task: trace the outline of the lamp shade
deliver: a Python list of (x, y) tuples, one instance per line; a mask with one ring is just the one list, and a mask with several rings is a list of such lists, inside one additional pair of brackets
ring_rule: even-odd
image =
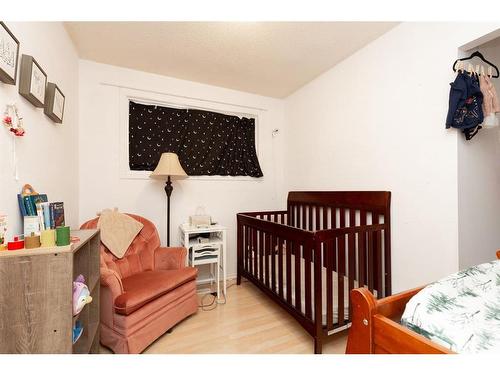
[(177, 154), (173, 153), (162, 153), (161, 157), (155, 169), (150, 176), (150, 178), (158, 178), (156, 179), (166, 178), (170, 176), (172, 178), (184, 178), (188, 176), (180, 164)]

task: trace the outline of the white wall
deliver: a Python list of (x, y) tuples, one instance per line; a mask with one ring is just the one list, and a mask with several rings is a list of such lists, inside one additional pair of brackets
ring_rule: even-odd
[[(490, 129), (481, 129), (477, 135), (470, 141), (466, 141), (463, 136), (459, 136), (458, 149), (458, 193), (459, 203), (458, 207), (459, 221), (459, 266), (463, 268), (489, 261), (494, 258), (495, 252), (500, 246), (500, 127)], [(498, 66), (500, 62), (500, 37), (479, 46), (466, 54), (467, 56), (475, 50), (481, 51), (486, 58)], [(497, 91), (500, 94), (500, 83), (498, 79), (492, 79)], [(478, 59), (474, 59), (473, 64), (479, 63)]]
[[(120, 126), (126, 125), (119, 116), (127, 116), (126, 109), (121, 106), (124, 89), (102, 83), (131, 87), (138, 90), (138, 95), (164, 101), (193, 101), (171, 96), (172, 95), (201, 98), (200, 105), (233, 109), (240, 112), (250, 111), (247, 107), (260, 107), (258, 123), (258, 146), (264, 178), (259, 180), (189, 179), (175, 182), (171, 202), (171, 231), (172, 245), (178, 244), (177, 227), (193, 214), (198, 206), (204, 206), (206, 213), (222, 224), (228, 226), (228, 275), (234, 275), (236, 271), (236, 213), (251, 210), (267, 210), (287, 207), (283, 191), (283, 136), (272, 138), (271, 129), (283, 127), (283, 101), (197, 83), (86, 61), (80, 61), (80, 157), (79, 161), (80, 175), (80, 223), (95, 216), (96, 212), (108, 207), (118, 207), (120, 211), (136, 213), (152, 220), (156, 224), (165, 245), (165, 200), (164, 183), (148, 179), (126, 179), (120, 173), (121, 146), (120, 141)], [(213, 102), (231, 103), (233, 105), (219, 104)]]
[(399, 291), (435, 280), (458, 270), (457, 147), (457, 133), (453, 130), (445, 130), (449, 83), (454, 78), (451, 68), (459, 47), (495, 29), (499, 25), (483, 24), (449, 24), (403, 23), (382, 36), (290, 96), (286, 101), (286, 189), (365, 190), (392, 190), (392, 267), (394, 291)]
[(65, 205), (66, 220), (69, 225), (75, 226), (78, 222), (78, 89), (78, 57), (70, 39), (61, 23), (43, 23), (31, 22), (21, 23), (7, 22), (7, 25), (20, 42), (19, 65), (22, 53), (34, 56), (48, 76), (48, 80), (57, 84), (65, 95), (66, 101), (63, 125), (55, 124), (43, 113), (43, 109), (36, 108), (18, 94), (19, 80), (19, 72), (16, 86), (0, 83), (0, 108), (2, 116), (6, 104), (16, 102), (27, 134), (22, 138), (16, 140), (16, 147), (18, 163), (18, 182), (14, 177), (14, 164), (12, 156), (13, 138), (3, 126), (0, 130), (0, 211), (7, 214), (10, 222), (9, 237), (22, 232), (22, 225), (16, 196), (25, 183), (30, 183), (36, 190), (47, 194), (50, 201), (63, 201)]

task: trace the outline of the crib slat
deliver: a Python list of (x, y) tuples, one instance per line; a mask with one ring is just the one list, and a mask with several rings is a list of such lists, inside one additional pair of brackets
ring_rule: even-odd
[[(374, 244), (373, 242), (374, 249), (374, 253), (375, 275), (374, 280), (375, 284), (374, 287), (379, 294), (382, 290), (382, 253), (381, 232), (378, 230), (374, 232)], [(373, 224), (379, 224), (380, 219), (378, 214), (374, 214)]]
[(374, 280), (374, 267), (373, 246), (373, 231), (368, 231), (367, 234), (367, 283), (368, 289), (372, 292), (373, 292)]
[[(373, 240), (372, 245), (372, 255), (373, 263), (372, 267), (373, 281), (373, 288), (374, 290), (378, 289), (378, 281), (379, 277), (378, 272), (378, 266), (380, 261), (378, 257), (378, 246), (377, 239), (378, 235), (377, 231), (373, 231), (372, 234), (373, 235), (372, 240)], [(379, 220), (378, 221), (378, 216), (377, 214), (373, 212), (372, 215), (372, 224), (378, 224)]]
[[(338, 269), (337, 273), (338, 277), (338, 323), (342, 325), (344, 322), (344, 287), (345, 265), (345, 258), (346, 250), (345, 248), (346, 236), (341, 234), (338, 238)], [(343, 214), (341, 217), (341, 223), (342, 221)]]
[(259, 256), (258, 271), (259, 279), (262, 283), (264, 279), (263, 276), (263, 259), (264, 257), (263, 252), (264, 236), (264, 232), (260, 231), (259, 232), (259, 243), (258, 248)]
[(252, 228), (252, 241), (253, 255), (252, 274), (253, 276), (257, 278), (258, 275), (257, 270), (258, 253), (257, 252), (257, 230), (254, 228)]
[(280, 238), (278, 238), (278, 289), (278, 293), (281, 298), (283, 298), (283, 240)]
[[(333, 271), (337, 272), (337, 248), (338, 250), (337, 241), (336, 239), (333, 243), (332, 263)], [(331, 213), (331, 229), (334, 229), (338, 227), (337, 221), (336, 208), (332, 206)]]
[(243, 270), (248, 271), (248, 228), (247, 226), (243, 226)]
[(286, 289), (287, 301), (291, 306), (292, 304), (292, 278), (291, 269), (292, 243), (289, 239), (286, 242)]
[(270, 234), (266, 232), (263, 237), (263, 256), (264, 260), (263, 267), (263, 272), (262, 272), (264, 283), (268, 288), (269, 286), (269, 256), (270, 252), (269, 245), (269, 238)]
[(302, 205), (302, 217), (301, 228), (305, 230), (307, 230), (307, 216), (308, 206), (306, 205)]
[(303, 248), (304, 259), (305, 269), (304, 275), (305, 281), (305, 302), (304, 300), (305, 306), (305, 313), (308, 318), (312, 318), (312, 309), (311, 276), (311, 263), (312, 259), (311, 255), (312, 249), (305, 244)]
[[(348, 281), (349, 293), (354, 287), (354, 281), (356, 278), (356, 264), (355, 241), (356, 234), (352, 233), (348, 235)], [(355, 210), (350, 208), (349, 213), (349, 226), (354, 228), (355, 224)]]
[(247, 227), (247, 245), (248, 249), (247, 254), (247, 270), (251, 275), (252, 273), (252, 229), (251, 227)]
[(326, 292), (327, 314), (327, 329), (332, 331), (333, 327), (333, 271), (334, 245), (333, 247), (334, 240), (330, 240), (324, 244), (326, 252), (325, 260), (326, 264)]
[(324, 207), (323, 208), (323, 222), (322, 229), (329, 229), (328, 226), (328, 207), (326, 206)]
[(276, 236), (272, 235), (270, 237), (270, 245), (271, 267), (271, 290), (275, 293), (277, 289), (276, 280), (276, 258), (277, 244), (277, 240)]
[(313, 230), (313, 212), (314, 206), (310, 205), (308, 207), (308, 230), (311, 231)]
[(320, 206), (316, 206), (315, 209), (315, 223), (314, 230), (319, 230), (321, 229), (320, 216)]
[[(366, 284), (366, 232), (364, 231), (359, 234), (358, 241), (358, 287), (364, 287)], [(366, 211), (362, 210), (360, 212), (360, 225), (362, 226), (366, 225)]]
[(297, 310), (301, 312), (301, 263), (300, 244), (295, 241), (293, 245), (294, 255), (294, 268), (295, 278), (294, 276), (295, 296), (295, 305)]

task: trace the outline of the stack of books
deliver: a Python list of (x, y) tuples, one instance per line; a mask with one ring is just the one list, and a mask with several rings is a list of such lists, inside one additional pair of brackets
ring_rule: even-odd
[(48, 202), (47, 195), (45, 194), (38, 194), (26, 195), (18, 194), (18, 201), (22, 217), (27, 216), (38, 216), (40, 225), (40, 230), (53, 229), (60, 226), (65, 226), (64, 207), (63, 202)]

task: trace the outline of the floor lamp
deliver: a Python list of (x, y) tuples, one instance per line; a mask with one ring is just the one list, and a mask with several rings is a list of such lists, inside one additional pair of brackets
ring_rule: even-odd
[(150, 178), (166, 180), (165, 190), (167, 197), (167, 246), (170, 246), (170, 197), (172, 193), (173, 189), (172, 183), (172, 179), (177, 179), (186, 178), (187, 176), (179, 161), (177, 154), (173, 153), (162, 153), (160, 160), (155, 169), (150, 176)]

